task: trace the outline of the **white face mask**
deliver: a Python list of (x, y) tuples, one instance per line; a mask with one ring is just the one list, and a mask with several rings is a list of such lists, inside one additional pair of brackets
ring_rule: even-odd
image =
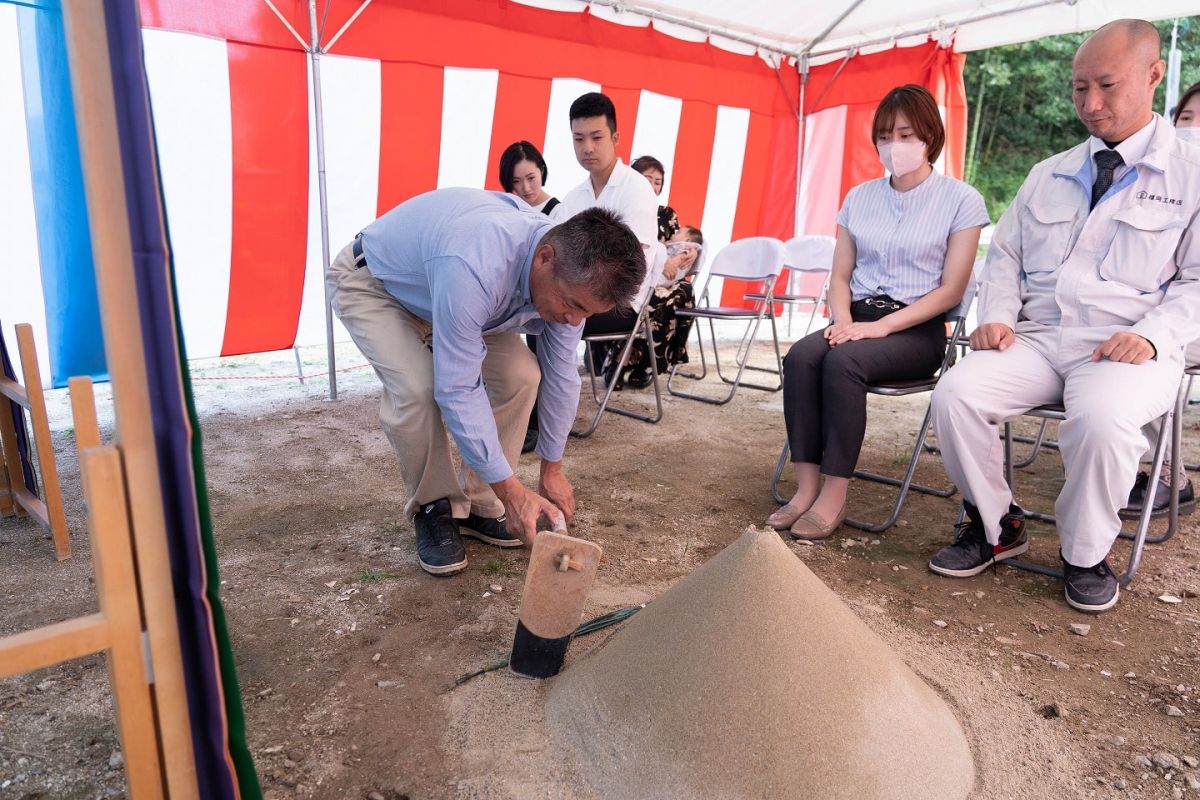
[(1176, 134), (1177, 138), (1183, 141), (1191, 143), (1200, 144), (1200, 127), (1181, 127), (1176, 129)]
[(919, 141), (898, 141), (878, 144), (877, 147), (880, 160), (887, 171), (895, 177), (901, 177), (918, 169), (927, 162), (926, 153), (926, 143)]

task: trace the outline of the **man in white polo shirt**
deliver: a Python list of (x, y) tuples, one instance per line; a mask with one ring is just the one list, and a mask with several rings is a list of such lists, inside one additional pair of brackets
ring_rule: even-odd
[(1200, 250), (1196, 222), (1200, 206), (1200, 149), (1178, 140), (1170, 123), (1152, 112), (1153, 95), (1165, 72), (1156, 28), (1143, 20), (1119, 20), (1102, 27), (1079, 47), (1071, 68), (1076, 113), (1092, 136), (1086, 141), (1035, 166), (998, 225), (980, 281), (978, 329), (971, 336), (972, 353), (945, 375), (933, 394), (932, 415), (947, 472), (963, 494), (967, 517), (954, 542), (930, 558), (931, 570), (950, 577), (968, 577), (1028, 549), (1023, 517), (1004, 478), (997, 425), (1038, 405), (1062, 403), (1067, 413), (1058, 435), (1066, 479), (1055, 508), (1068, 605), (1093, 614), (1115, 606), (1120, 588), (1106, 558), (1121, 527), (1117, 512), (1125, 503), (1146, 443), (1141, 427), (1170, 409), (1181, 380), (1184, 346), (1200, 337)]

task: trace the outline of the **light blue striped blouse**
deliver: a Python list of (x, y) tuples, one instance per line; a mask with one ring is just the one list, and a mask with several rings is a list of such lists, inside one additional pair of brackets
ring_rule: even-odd
[(918, 186), (906, 192), (899, 192), (892, 188), (887, 177), (866, 182), (850, 190), (836, 219), (837, 224), (847, 229), (856, 244), (856, 262), (851, 278), (852, 300), (885, 294), (902, 303), (912, 303), (940, 285), (950, 235), (966, 228), (988, 225), (989, 219), (982, 195), (968, 184), (945, 176), (935, 171)]

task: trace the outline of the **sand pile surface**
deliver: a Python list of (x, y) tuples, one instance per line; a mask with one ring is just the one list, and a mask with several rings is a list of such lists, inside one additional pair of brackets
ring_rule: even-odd
[(975, 781), (969, 744), (949, 707), (782, 543), (777, 533), (751, 530), (651, 604), (555, 680), (546, 707), (547, 724), (558, 743), (576, 756), (577, 766), (599, 796), (614, 798), (802, 798), (924, 798), (966, 798)]

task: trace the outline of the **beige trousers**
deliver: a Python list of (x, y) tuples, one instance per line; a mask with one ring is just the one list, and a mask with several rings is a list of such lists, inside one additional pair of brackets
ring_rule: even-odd
[[(354, 267), (351, 245), (341, 251), (330, 266), (326, 281), (332, 307), (367, 360), (371, 363), (383, 386), (379, 420), (397, 455), (409, 499), (404, 508), (405, 515), (412, 516), (420, 505), (448, 497), (455, 517), (464, 519), (469, 512), (496, 519), (504, 513), (503, 504), (475, 472), (464, 465), (460, 475), (452, 461), (449, 437), (434, 395), (431, 324), (408, 312), (367, 269)], [(495, 418), (499, 440), (508, 463), (515, 471), (531, 410), (536, 402), (540, 371), (535, 355), (526, 347), (518, 333), (505, 332), (484, 335), (487, 353), (482, 366), (482, 376)]]

